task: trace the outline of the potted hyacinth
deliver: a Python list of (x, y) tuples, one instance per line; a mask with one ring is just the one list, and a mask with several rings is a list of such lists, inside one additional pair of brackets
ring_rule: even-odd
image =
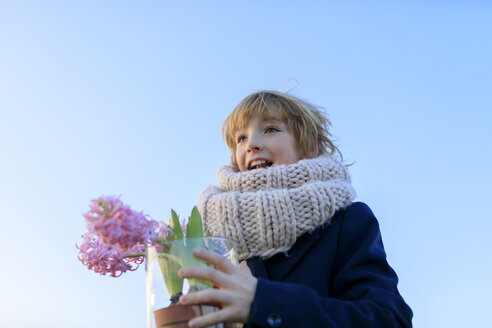
[[(205, 248), (222, 254), (237, 265), (237, 255), (233, 243), (223, 238), (203, 237), (201, 217), (195, 206), (188, 221), (180, 221), (178, 216), (172, 209), (169, 225), (163, 222), (157, 222), (144, 213), (135, 211), (121, 201), (119, 197), (103, 196), (91, 201), (90, 208), (84, 215), (87, 221), (88, 232), (82, 235), (83, 242), (76, 246), (79, 251), (78, 258), (88, 269), (100, 274), (118, 277), (127, 271), (135, 271), (145, 260), (147, 272), (147, 317), (148, 327), (187, 327), (187, 322), (192, 318), (217, 309), (210, 306), (186, 306), (178, 304), (180, 295), (206, 288), (212, 288), (211, 282), (195, 279), (181, 279), (178, 275), (179, 268), (191, 266), (206, 266), (205, 262), (196, 258), (192, 254), (193, 248)], [(215, 327), (224, 327), (223, 324)]]

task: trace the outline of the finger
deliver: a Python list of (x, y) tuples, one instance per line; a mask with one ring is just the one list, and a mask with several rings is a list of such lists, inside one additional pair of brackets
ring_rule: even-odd
[(215, 307), (220, 308), (222, 308), (222, 304), (216, 302), (211, 300), (207, 301), (201, 300), (203, 301), (198, 301), (201, 303), (198, 303), (194, 300), (190, 298), (189, 297), (190, 294), (197, 293), (195, 292), (185, 295), (181, 295), (179, 299), (179, 304), (182, 305), (188, 306), (195, 305), (206, 305)]
[(242, 271), (247, 273), (252, 274), (250, 269), (247, 264), (247, 262), (243, 260), (244, 261), (241, 261), (239, 266)]
[(198, 258), (203, 260), (210, 264), (212, 264), (217, 267), (217, 269), (226, 273), (234, 273), (237, 268), (222, 255), (217, 253), (206, 250), (204, 249), (198, 248), (193, 250), (193, 255)]
[(188, 322), (189, 327), (198, 328), (203, 327), (207, 327), (218, 323), (229, 322), (234, 321), (235, 317), (234, 312), (230, 308), (226, 308), (221, 310), (215, 311), (199, 317), (194, 318)]
[(210, 267), (204, 266), (197, 266), (191, 267), (181, 268), (178, 272), (179, 278), (194, 278), (207, 280), (211, 282), (215, 285), (221, 287), (230, 288), (232, 284), (231, 277), (225, 273)]
[(205, 304), (209, 305), (220, 306), (220, 308), (222, 304), (229, 304), (235, 300), (232, 294), (226, 290), (212, 289), (201, 290), (203, 291), (192, 292), (185, 295), (181, 295), (179, 299), (179, 303), (183, 305), (198, 305)]

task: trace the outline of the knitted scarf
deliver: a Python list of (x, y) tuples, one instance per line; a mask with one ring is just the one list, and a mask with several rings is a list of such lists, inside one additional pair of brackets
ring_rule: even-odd
[(238, 173), (232, 166), (224, 166), (219, 169), (217, 174), (220, 186), (210, 186), (205, 189), (200, 198), (198, 208), (203, 220), (204, 230), (208, 230), (214, 236), (228, 237), (237, 244), (239, 256), (241, 260), (256, 256), (267, 258), (277, 253), (289, 250), (294, 244), (299, 236), (313, 231), (322, 224), (330, 222), (332, 217), (337, 210), (347, 207), (355, 196), (345, 165), (330, 156), (325, 155), (312, 159), (303, 159), (293, 164), (262, 168)]

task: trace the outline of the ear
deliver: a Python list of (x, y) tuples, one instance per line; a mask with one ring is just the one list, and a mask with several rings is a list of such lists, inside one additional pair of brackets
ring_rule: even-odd
[(319, 152), (320, 140), (318, 139), (316, 148), (311, 151), (308, 155), (309, 158), (314, 158), (318, 156)]

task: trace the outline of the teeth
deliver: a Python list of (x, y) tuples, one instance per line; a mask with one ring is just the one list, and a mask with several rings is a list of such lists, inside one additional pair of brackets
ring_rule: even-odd
[(251, 163), (251, 167), (256, 166), (263, 164), (266, 164), (266, 161), (264, 160), (256, 160), (258, 161), (254, 161)]
[(261, 168), (261, 167), (265, 167), (265, 168), (271, 165), (272, 165), (272, 163), (271, 161), (263, 160), (257, 160), (250, 163), (250, 169)]

